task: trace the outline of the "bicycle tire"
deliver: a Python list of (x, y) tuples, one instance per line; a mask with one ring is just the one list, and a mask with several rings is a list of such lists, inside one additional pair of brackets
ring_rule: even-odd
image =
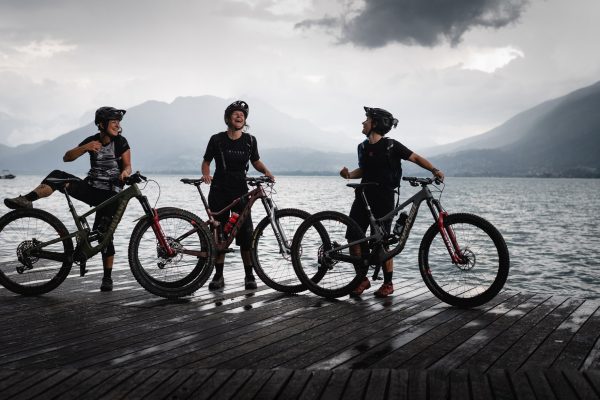
[(19, 209), (8, 213), (0, 218), (0, 284), (12, 292), (24, 295), (38, 295), (50, 292), (59, 286), (67, 278), (72, 266), (73, 244), (72, 239), (68, 237), (42, 249), (53, 253), (63, 261), (32, 256), (28, 257), (23, 256), (22, 250), (31, 246), (36, 242), (45, 242), (67, 236), (68, 232), (63, 223), (53, 215), (43, 210), (35, 209)]
[[(364, 239), (364, 234), (357, 223), (345, 214), (333, 211), (324, 211), (315, 214), (305, 220), (298, 228), (292, 242), (292, 260), (295, 271), (300, 281), (313, 293), (326, 298), (338, 298), (349, 294), (362, 280), (368, 272), (368, 265), (364, 261), (352, 263), (348, 261), (333, 260), (325, 256), (325, 252), (352, 241)], [(365, 241), (359, 245), (363, 260), (367, 259), (367, 242)], [(350, 248), (340, 250), (340, 254), (350, 256)]]
[[(178, 298), (190, 295), (203, 286), (210, 276), (214, 266), (215, 249), (212, 237), (205, 223), (196, 215), (188, 211), (171, 207), (157, 209), (160, 225), (172, 248), (176, 250), (176, 256), (168, 257), (162, 249), (152, 228), (152, 221), (147, 216), (138, 222), (132, 232), (128, 250), (129, 262), (132, 273), (139, 284), (152, 294), (167, 298)], [(178, 252), (181, 247), (205, 253), (205, 257), (199, 257)], [(190, 231), (193, 233), (182, 240), (175, 240)]]
[(445, 227), (452, 227), (462, 253), (466, 255), (469, 261), (467, 265), (453, 264), (435, 222), (426, 232), (422, 240), (419, 251), (419, 266), (421, 275), (427, 286), (434, 295), (444, 302), (460, 308), (470, 308), (482, 305), (494, 298), (504, 286), (508, 276), (510, 262), (508, 248), (500, 232), (489, 222), (483, 218), (472, 214), (462, 213), (448, 215), (444, 220)]
[(279, 245), (280, 238), (275, 233), (268, 216), (262, 219), (257, 225), (253, 233), (252, 240), (252, 257), (254, 269), (258, 276), (267, 286), (278, 291), (291, 294), (300, 292), (307, 289), (305, 285), (299, 280), (294, 270), (291, 260), (291, 250), (290, 248), (293, 236), (298, 226), (311, 215), (308, 212), (297, 209), (289, 208), (276, 211), (275, 218), (283, 229), (286, 236), (287, 246), (290, 251), (286, 254), (282, 254)]

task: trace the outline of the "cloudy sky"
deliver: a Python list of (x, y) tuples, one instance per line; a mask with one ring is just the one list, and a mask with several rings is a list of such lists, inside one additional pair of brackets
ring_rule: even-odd
[(537, 104), (600, 80), (600, 2), (596, 0), (275, 0), (180, 0), (158, 1), (130, 0), (0, 0), (0, 144), (14, 145), (53, 138), (90, 121), (94, 109), (104, 104), (127, 108), (151, 99), (169, 102), (179, 96), (215, 95), (224, 98), (259, 98), (287, 114), (310, 121), (323, 129), (348, 135), (348, 144), (332, 143), (332, 147), (354, 148), (360, 137), (363, 104), (389, 109), (401, 122), (391, 136), (416, 149), (449, 142), (487, 131), (519, 112)]

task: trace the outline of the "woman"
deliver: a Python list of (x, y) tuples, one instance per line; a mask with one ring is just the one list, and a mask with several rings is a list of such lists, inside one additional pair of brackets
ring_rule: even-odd
[[(399, 183), (401, 172), (400, 166), (401, 160), (408, 160), (431, 172), (438, 179), (443, 181), (444, 173), (436, 168), (425, 158), (413, 152), (399, 142), (385, 136), (398, 122), (391, 113), (383, 109), (377, 108), (364, 107), (366, 116), (363, 126), (362, 132), (368, 138), (358, 146), (358, 168), (350, 171), (344, 166), (339, 175), (346, 179), (362, 178), (362, 182), (375, 182), (379, 185), (367, 187), (364, 193), (375, 218), (382, 218), (394, 209), (394, 189)], [(357, 195), (351, 207), (350, 217), (356, 221), (365, 232), (370, 223), (361, 197)], [(393, 293), (393, 260), (389, 259), (383, 266), (384, 276), (384, 284), (374, 293), (376, 297), (386, 297)], [(353, 292), (353, 295), (358, 296), (371, 286), (370, 281), (366, 277)], [(386, 228), (389, 233), (392, 220), (388, 220)], [(361, 250), (358, 248), (352, 248), (353, 253)]]
[[(211, 185), (208, 200), (211, 211), (218, 212), (227, 206), (237, 198), (248, 192), (248, 187), (245, 180), (250, 162), (257, 171), (274, 180), (274, 177), (261, 160), (258, 151), (255, 137), (244, 131), (249, 111), (248, 103), (242, 101), (235, 101), (225, 109), (224, 118), (228, 130), (213, 135), (210, 139), (205, 152), (201, 168), (204, 182)], [(251, 256), (251, 239), (253, 228), (250, 214), (237, 233), (236, 242), (240, 249), (245, 271), (245, 289), (253, 289), (257, 287), (253, 271)], [(225, 254), (221, 253), (217, 257), (215, 264), (215, 274), (209, 285), (210, 291), (225, 287), (223, 273)], [(229, 219), (229, 213), (223, 213), (218, 219), (223, 227)], [(214, 176), (210, 176), (210, 164), (214, 158), (216, 165)], [(244, 205), (239, 204), (231, 210), (240, 213)]]
[[(51, 195), (55, 190), (64, 191), (61, 187), (56, 186), (46, 179), (51, 178), (74, 178), (79, 180), (66, 185), (70, 196), (95, 207), (122, 190), (124, 180), (131, 174), (131, 157), (130, 148), (127, 141), (121, 134), (120, 122), (127, 111), (110, 107), (100, 107), (95, 114), (95, 123), (99, 130), (96, 134), (86, 138), (76, 147), (67, 151), (63, 157), (63, 161), (68, 162), (74, 161), (84, 154), (89, 153), (91, 167), (86, 178), (82, 180), (64, 171), (54, 170), (43, 180), (39, 186), (25, 196), (4, 199), (5, 205), (11, 209), (26, 208), (32, 208), (32, 202)], [(102, 251), (103, 267), (103, 276), (100, 291), (112, 291), (113, 283), (111, 275), (115, 252), (112, 240)], [(114, 206), (110, 206), (98, 211), (92, 229), (101, 231), (109, 224), (116, 210)]]

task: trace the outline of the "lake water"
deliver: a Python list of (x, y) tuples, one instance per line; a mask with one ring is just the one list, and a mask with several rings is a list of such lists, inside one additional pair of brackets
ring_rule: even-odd
[[(600, 299), (600, 225), (595, 218), (600, 207), (600, 180), (568, 179), (464, 178), (448, 177), (441, 199), (442, 203), (449, 212), (468, 212), (480, 215), (494, 224), (504, 236), (510, 250), (511, 268), (506, 288), (529, 292), (540, 292)], [(278, 176), (274, 198), (280, 208), (299, 208), (312, 213), (328, 209), (348, 213), (353, 197), (353, 191), (345, 186), (346, 181), (338, 177)], [(178, 182), (182, 176), (157, 175), (148, 177), (160, 183), (149, 182), (143, 192), (156, 207), (175, 206), (189, 210), (205, 218), (196, 188)], [(424, 203), (405, 249), (395, 260), (395, 278), (419, 278), (417, 253), (422, 235), (433, 221)], [(134, 220), (143, 214), (138, 203), (133, 199), (115, 235), (118, 267), (126, 267), (127, 247)], [(20, 176), (13, 180), (0, 180), (0, 198), (11, 197), (28, 192), (42, 180), (43, 176)], [(35, 206), (49, 211), (61, 219), (69, 229), (74, 227), (63, 194), (58, 193), (49, 198), (36, 202)], [(242, 268), (239, 252), (227, 255), (228, 268)], [(255, 204), (253, 215), (255, 225), (265, 215), (259, 202)], [(409, 197), (418, 190), (407, 185), (402, 188), (402, 200)], [(101, 268), (100, 258), (96, 257), (88, 265), (92, 268)], [(84, 203), (75, 202), (80, 213), (88, 208)], [(2, 204), (0, 208), (0, 216), (10, 211)]]

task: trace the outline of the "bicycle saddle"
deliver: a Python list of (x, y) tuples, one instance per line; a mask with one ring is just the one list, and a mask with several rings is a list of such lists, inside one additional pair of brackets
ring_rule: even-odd
[(355, 188), (362, 188), (368, 186), (378, 186), (380, 185), (376, 182), (367, 182), (363, 183), (351, 183), (345, 185), (348, 187)]
[(183, 178), (179, 180), (185, 184), (190, 184), (198, 186), (199, 185), (204, 182), (202, 178), (196, 179)]
[(59, 187), (63, 187), (68, 183), (80, 182), (82, 180), (78, 178), (47, 178), (46, 181), (55, 185)]

